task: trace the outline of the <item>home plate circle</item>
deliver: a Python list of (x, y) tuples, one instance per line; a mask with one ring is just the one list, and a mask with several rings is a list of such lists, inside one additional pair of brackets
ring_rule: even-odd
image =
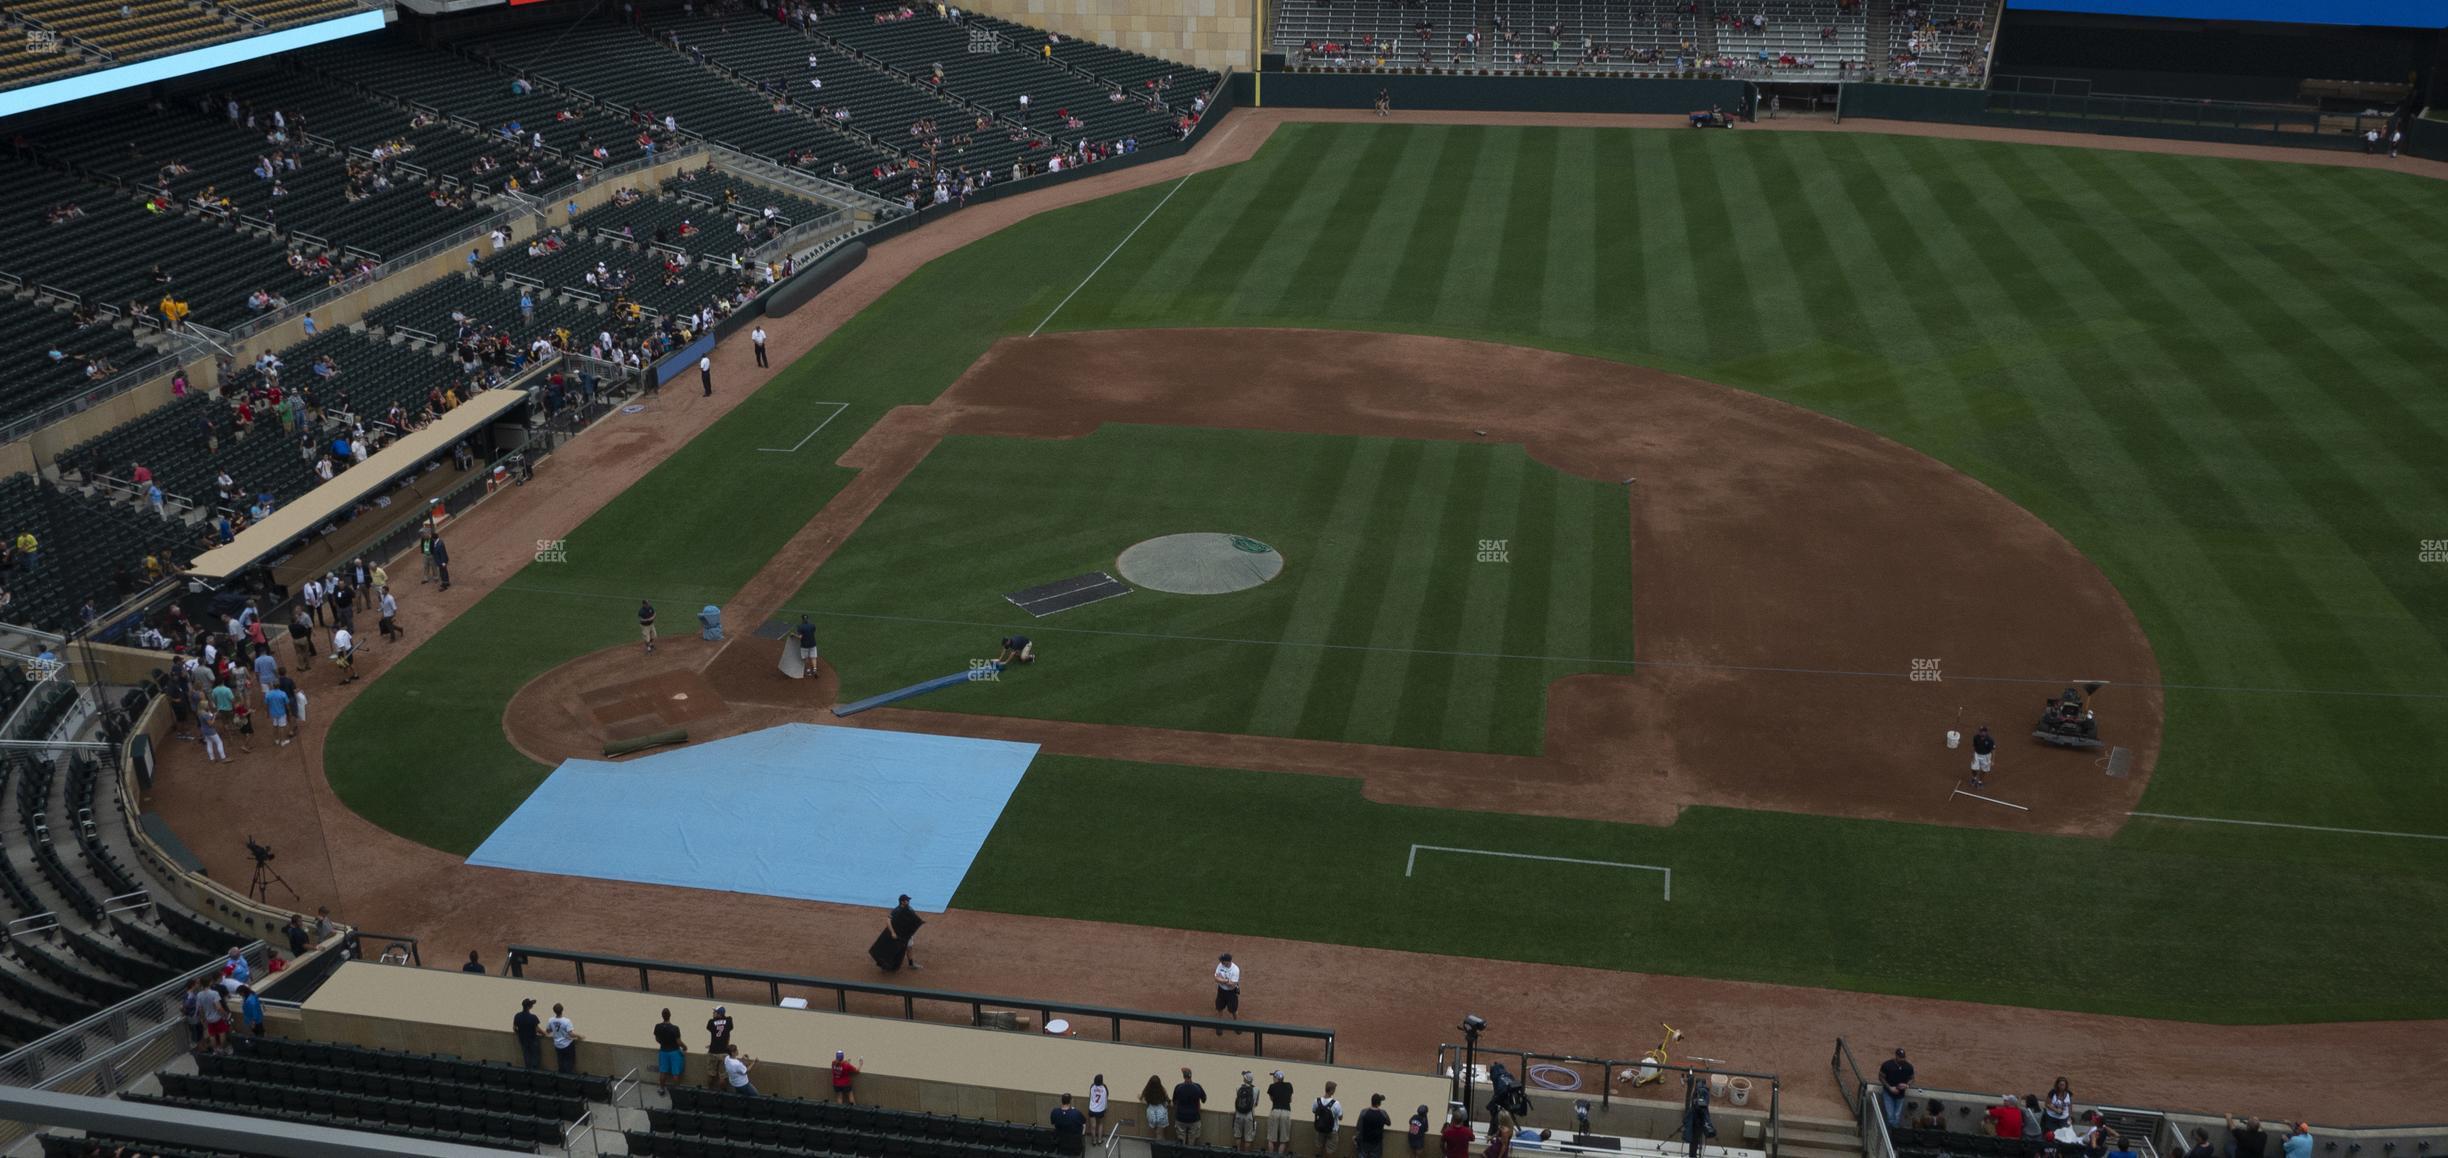
[(1224, 594), (1256, 587), (1275, 578), (1283, 570), (1284, 559), (1271, 545), (1247, 536), (1210, 532), (1165, 535), (1137, 543), (1120, 553), (1116, 569), (1125, 581), (1140, 588), (1170, 593), (1197, 595)]

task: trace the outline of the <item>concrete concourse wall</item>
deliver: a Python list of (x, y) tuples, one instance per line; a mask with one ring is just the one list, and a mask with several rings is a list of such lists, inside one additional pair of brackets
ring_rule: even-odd
[(1257, 0), (980, 0), (963, 8), (1057, 32), (1067, 38), (1077, 38), (1220, 72), (1251, 67), (1252, 9)]

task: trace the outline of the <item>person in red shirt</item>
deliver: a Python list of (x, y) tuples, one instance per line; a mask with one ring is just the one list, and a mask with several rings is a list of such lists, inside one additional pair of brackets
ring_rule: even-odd
[(2009, 1095), (2001, 1098), (2001, 1102), (1985, 1112), (1995, 1137), (2021, 1140), (2023, 1127), (2023, 1111), (2016, 1098)]
[(1475, 1139), (1475, 1131), (1459, 1112), (1449, 1114), (1449, 1121), (1440, 1133), (1444, 1158), (1470, 1158), (1470, 1149)]
[(848, 1061), (842, 1051), (837, 1051), (831, 1067), (832, 1084), (836, 1101), (847, 1104), (855, 1104), (853, 1086), (860, 1067)]

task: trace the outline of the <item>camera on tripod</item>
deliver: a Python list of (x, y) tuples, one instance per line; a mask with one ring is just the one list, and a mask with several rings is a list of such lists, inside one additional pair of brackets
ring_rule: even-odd
[(297, 898), (296, 891), (270, 865), (277, 855), (270, 847), (259, 842), (250, 835), (246, 839), (246, 846), (254, 865), (254, 872), (247, 894), (269, 905), (269, 888), (276, 883), (290, 894), (292, 901)]

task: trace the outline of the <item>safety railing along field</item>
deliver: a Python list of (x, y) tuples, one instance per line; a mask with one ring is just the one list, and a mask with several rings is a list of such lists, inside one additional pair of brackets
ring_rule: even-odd
[[(899, 1020), (944, 1022), (952, 1018), (922, 1016), (932, 1010), (965, 1009), (964, 1023), (981, 1028), (995, 1025), (995, 1014), (1033, 1012), (1040, 1027), (1058, 1018), (1080, 1024), (1084, 1019), (1105, 1023), (1112, 1041), (1129, 1042), (1128, 1028), (1152, 1026), (1179, 1032), (1181, 1048), (1192, 1048), (1195, 1033), (1222, 1034), (1230, 1042), (1246, 1035), (1255, 1056), (1265, 1057), (1268, 1037), (1317, 1043), (1323, 1063), (1334, 1061), (1335, 1031), (1330, 1028), (1269, 1023), (940, 990), (527, 946), (509, 945), (508, 970), (513, 977), (532, 977), (536, 962), (567, 963), (577, 984), (590, 984), (590, 966), (599, 981), (608, 974), (624, 978), (622, 986), (652, 993), (658, 978), (700, 985), (707, 999), (721, 999), (720, 982), (764, 989), (765, 1004), (780, 1005), (790, 990), (828, 995), (833, 1012), (874, 1015), (875, 1007), (897, 1008)], [(852, 1007), (852, 996), (888, 999)]]

